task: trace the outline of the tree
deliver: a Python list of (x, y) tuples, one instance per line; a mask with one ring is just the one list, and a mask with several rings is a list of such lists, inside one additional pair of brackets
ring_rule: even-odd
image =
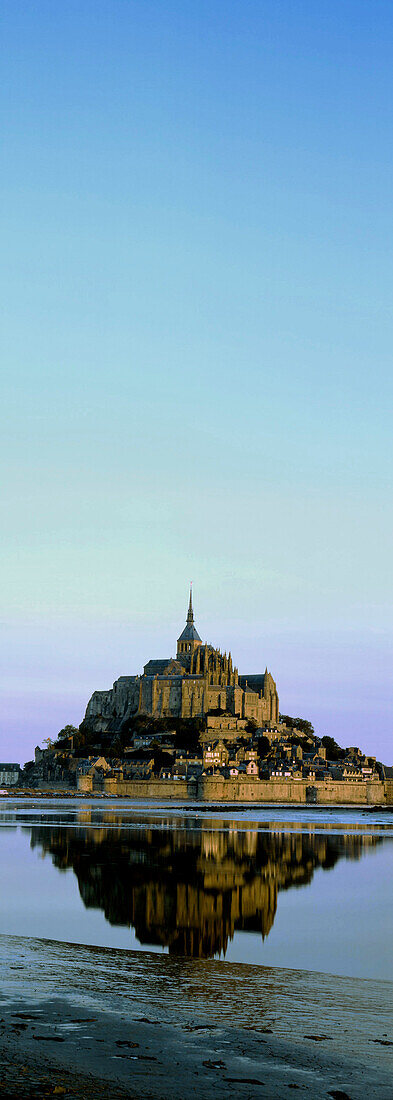
[(160, 770), (165, 767), (170, 768), (174, 765), (174, 760), (173, 756), (169, 753), (162, 750), (159, 747), (153, 750), (154, 764), (154, 770), (157, 774)]
[(191, 719), (181, 719), (175, 720), (174, 725), (176, 729), (175, 742), (175, 747), (191, 751), (196, 751), (199, 741), (199, 736), (202, 729), (202, 722), (200, 718), (195, 718)]
[(315, 732), (312, 723), (309, 721), (298, 717), (294, 718), (288, 715), (280, 714), (279, 717), (281, 722), (285, 724), (290, 729), (298, 730), (310, 737), (313, 737)]
[(337, 743), (332, 737), (326, 735), (322, 737), (322, 744), (326, 749), (326, 753), (327, 759), (333, 761), (337, 761), (343, 759), (345, 755), (345, 750), (340, 748), (340, 747)]
[(121, 740), (119, 736), (116, 734), (111, 743), (110, 752), (111, 756), (117, 758), (122, 757), (123, 753), (123, 748)]
[(255, 732), (258, 727), (256, 720), (252, 718), (249, 718), (247, 722), (246, 727), (246, 731), (251, 734), (255, 733)]
[(58, 734), (58, 740), (66, 738), (69, 738), (78, 734), (78, 728), (72, 725), (66, 725)]
[(265, 736), (261, 736), (258, 740), (258, 756), (261, 760), (265, 759), (268, 754), (270, 750), (270, 743), (269, 739)]
[(94, 724), (89, 720), (84, 719), (75, 735), (73, 755), (78, 758), (82, 758), (86, 756), (91, 755), (93, 747), (95, 747), (97, 741), (99, 742), (98, 749), (101, 753), (101, 743), (103, 739), (103, 735), (98, 733), (94, 730)]

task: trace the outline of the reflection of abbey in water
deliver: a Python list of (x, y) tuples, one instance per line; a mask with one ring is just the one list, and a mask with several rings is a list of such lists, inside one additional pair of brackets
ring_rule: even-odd
[(316, 868), (331, 869), (340, 858), (359, 858), (364, 848), (380, 843), (374, 836), (285, 833), (265, 833), (256, 829), (241, 831), (235, 826), (224, 831), (194, 822), (182, 827), (173, 819), (156, 829), (147, 823), (145, 828), (116, 828), (117, 817), (109, 828), (110, 815), (102, 814), (102, 827), (76, 828), (32, 828), (31, 844), (51, 854), (55, 866), (61, 869), (72, 867), (77, 877), (81, 896), (86, 907), (102, 909), (110, 924), (134, 927), (138, 940), (144, 944), (168, 946), (171, 954), (208, 958), (224, 951), (236, 931), (245, 930), (267, 936), (273, 924), (279, 891), (310, 883)]

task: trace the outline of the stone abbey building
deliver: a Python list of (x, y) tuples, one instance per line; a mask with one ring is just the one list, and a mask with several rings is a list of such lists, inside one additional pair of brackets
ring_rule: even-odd
[(239, 675), (233, 664), (231, 654), (222, 653), (210, 644), (203, 644), (194, 624), (191, 590), (186, 625), (178, 639), (176, 658), (151, 659), (144, 667), (143, 676), (121, 676), (109, 691), (95, 691), (87, 706), (85, 719), (101, 719), (103, 728), (120, 724), (133, 716), (142, 715), (158, 718), (205, 718), (209, 714), (224, 714), (238, 720), (254, 719), (259, 727), (272, 727), (279, 723), (279, 701), (275, 682), (267, 669), (261, 674)]

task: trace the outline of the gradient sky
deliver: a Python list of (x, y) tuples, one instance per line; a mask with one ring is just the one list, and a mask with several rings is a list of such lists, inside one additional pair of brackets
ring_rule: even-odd
[(79, 723), (92, 690), (109, 686), (118, 675), (139, 672), (147, 658), (171, 655), (185, 618), (189, 579), (194, 581), (196, 620), (201, 637), (231, 650), (242, 673), (270, 668), (278, 684), (281, 711), (311, 718), (319, 734), (329, 733), (345, 744), (357, 744), (392, 764), (392, 362), (393, 12), (391, 2), (271, 0), (83, 0), (1, 1), (1, 296), (2, 606), (0, 749), (3, 759), (27, 760), (37, 743), (69, 722)]

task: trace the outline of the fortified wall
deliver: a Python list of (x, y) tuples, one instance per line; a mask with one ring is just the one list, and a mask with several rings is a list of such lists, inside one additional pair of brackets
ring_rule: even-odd
[(228, 779), (206, 776), (196, 780), (162, 780), (158, 779), (129, 781), (110, 778), (97, 781), (83, 775), (78, 778), (78, 790), (85, 793), (99, 791), (110, 796), (124, 797), (137, 800), (188, 801), (199, 801), (209, 803), (280, 803), (312, 805), (393, 805), (393, 783), (378, 781), (318, 781), (311, 783), (305, 780), (276, 780)]

